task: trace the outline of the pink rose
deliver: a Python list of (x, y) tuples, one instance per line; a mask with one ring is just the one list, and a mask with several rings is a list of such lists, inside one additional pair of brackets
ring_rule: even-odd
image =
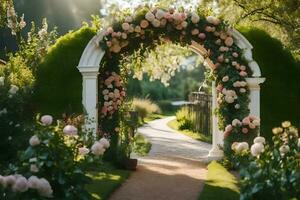
[(233, 129), (232, 125), (227, 125), (225, 129), (226, 132), (231, 132)]
[(237, 58), (239, 56), (238, 53), (234, 52), (233, 51), (232, 56)]
[(250, 131), (246, 128), (244, 128), (243, 127), (242, 132), (246, 134), (247, 133)]
[(243, 125), (247, 125), (250, 124), (250, 118), (249, 117), (245, 117), (242, 121)]
[(203, 40), (203, 39), (207, 38), (206, 37), (205, 33), (199, 33), (198, 37)]
[(238, 74), (241, 74), (239, 75), (243, 77), (247, 76), (247, 72), (243, 71), (242, 71)]
[(227, 37), (225, 40), (225, 45), (228, 46), (232, 46), (234, 41), (233, 42), (233, 38), (231, 37)]
[(78, 134), (78, 129), (74, 126), (72, 125), (68, 125), (64, 127), (63, 131), (65, 134), (70, 136), (74, 136)]
[(140, 27), (145, 29), (146, 28), (149, 26), (149, 22), (146, 20), (142, 20), (140, 23)]

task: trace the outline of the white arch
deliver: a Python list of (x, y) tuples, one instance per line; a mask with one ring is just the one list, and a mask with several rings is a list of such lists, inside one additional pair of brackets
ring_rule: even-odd
[[(92, 128), (96, 131), (97, 127), (98, 117), (98, 110), (97, 105), (98, 99), (98, 86), (97, 77), (99, 72), (100, 64), (102, 59), (106, 52), (99, 46), (99, 42), (103, 39), (104, 31), (102, 31), (92, 38), (86, 47), (82, 55), (78, 66), (77, 67), (81, 73), (83, 77), (83, 81), (82, 102), (88, 115), (88, 117), (95, 120), (95, 123), (90, 124), (88, 128)], [(250, 90), (250, 103), (249, 105), (250, 113), (260, 118), (260, 84), (266, 80), (263, 78), (261, 78), (261, 71), (257, 62), (253, 59), (252, 55), (252, 51), (253, 47), (247, 39), (240, 33), (236, 30), (232, 28), (232, 35), (234, 42), (242, 51), (242, 56), (246, 61), (251, 69), (253, 73), (251, 78), (247, 78), (248, 85)], [(218, 128), (217, 117), (213, 116), (213, 147), (210, 152), (209, 156), (213, 158), (218, 158), (222, 157), (223, 153), (218, 146), (223, 144), (223, 135)], [(189, 47), (196, 53), (203, 56), (203, 47), (197, 44), (193, 44)], [(216, 100), (217, 97), (215, 89), (215, 83), (213, 83), (213, 105), (212, 109), (214, 110), (217, 107)]]

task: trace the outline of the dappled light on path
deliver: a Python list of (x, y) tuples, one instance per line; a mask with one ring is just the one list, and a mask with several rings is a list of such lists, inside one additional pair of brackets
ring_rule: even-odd
[(207, 171), (206, 166), (203, 162), (211, 147), (211, 145), (206, 143), (200, 142), (178, 133), (167, 126), (168, 121), (175, 119), (173, 117), (169, 117), (167, 118), (153, 121), (143, 127), (139, 128), (138, 132), (148, 139), (152, 144), (152, 148), (147, 157), (139, 157), (139, 164), (137, 170), (124, 184), (124, 185), (111, 196), (110, 200), (193, 200), (197, 200), (202, 189), (204, 180), (205, 180)]

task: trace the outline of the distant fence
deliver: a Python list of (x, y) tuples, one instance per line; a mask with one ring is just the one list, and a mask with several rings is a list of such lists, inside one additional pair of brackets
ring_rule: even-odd
[(193, 125), (194, 130), (193, 131), (201, 133), (206, 135), (210, 135), (212, 132), (212, 110), (211, 112), (212, 106), (212, 96), (209, 94), (204, 93), (206, 92), (192, 92), (189, 96), (189, 103), (186, 104), (188, 108), (190, 116), (190, 118), (194, 126)]

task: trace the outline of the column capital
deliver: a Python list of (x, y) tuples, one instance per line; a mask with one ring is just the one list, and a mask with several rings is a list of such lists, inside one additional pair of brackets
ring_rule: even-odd
[(82, 74), (83, 78), (97, 78), (98, 74), (99, 74), (99, 70), (100, 66), (77, 66), (78, 69), (81, 74)]
[(265, 83), (266, 78), (260, 77), (255, 77), (251, 78), (246, 78), (247, 83), (250, 90), (252, 89), (256, 90), (254, 89), (258, 89), (259, 91), (260, 87), (260, 83), (261, 85), (264, 81)]

